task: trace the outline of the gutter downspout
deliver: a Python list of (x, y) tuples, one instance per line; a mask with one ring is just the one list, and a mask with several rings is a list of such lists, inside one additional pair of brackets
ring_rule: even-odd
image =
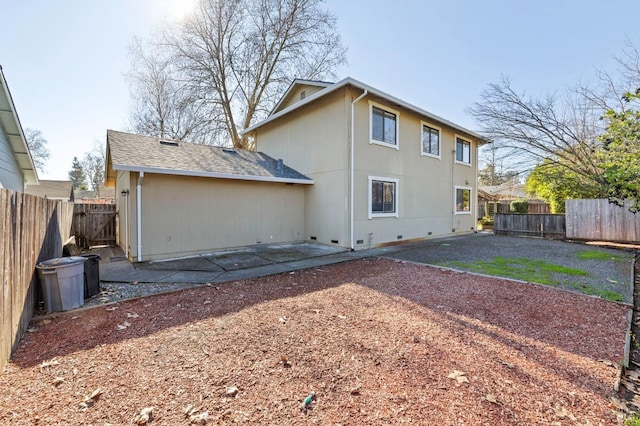
[(122, 192), (125, 198), (125, 256), (128, 262), (129, 258), (129, 235), (130, 231), (129, 226), (129, 191), (128, 189)]
[(141, 213), (141, 198), (142, 196), (141, 191), (142, 181), (144, 177), (144, 173), (145, 172), (141, 171), (138, 178), (137, 183), (137, 261), (142, 263), (142, 242), (141, 240), (142, 236), (142, 232), (141, 228), (142, 224)]
[(475, 154), (475, 182), (473, 186), (475, 190), (476, 202), (474, 205), (474, 211), (475, 209), (474, 216), (475, 219), (474, 224), (474, 232), (478, 232), (478, 212), (479, 208), (478, 203), (478, 165), (479, 147), (476, 143)]
[(355, 251), (354, 242), (354, 170), (355, 164), (354, 153), (355, 139), (354, 135), (355, 127), (354, 121), (355, 113), (355, 104), (368, 94), (368, 90), (366, 88), (363, 93), (351, 103), (351, 127), (350, 148), (351, 152), (350, 159), (350, 217), (349, 221), (350, 233), (350, 250)]

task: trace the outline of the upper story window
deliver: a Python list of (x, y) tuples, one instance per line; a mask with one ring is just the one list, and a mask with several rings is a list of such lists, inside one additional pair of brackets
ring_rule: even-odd
[(434, 156), (435, 157), (440, 158), (440, 129), (427, 124), (422, 122), (421, 138), (422, 142), (422, 155)]
[(471, 165), (471, 143), (459, 137), (456, 137), (456, 162), (467, 164)]
[(399, 116), (398, 112), (374, 103), (370, 101), (370, 143), (379, 144), (393, 147), (398, 149), (399, 130), (398, 121)]

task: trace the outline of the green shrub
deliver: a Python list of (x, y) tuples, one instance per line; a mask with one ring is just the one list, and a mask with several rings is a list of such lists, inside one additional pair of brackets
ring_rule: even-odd
[(480, 218), (479, 222), (483, 225), (493, 225), (494, 223), (494, 218), (491, 216), (485, 216), (481, 218)]
[(515, 200), (510, 203), (510, 211), (513, 213), (521, 213), (525, 214), (528, 213), (528, 201), (526, 200)]

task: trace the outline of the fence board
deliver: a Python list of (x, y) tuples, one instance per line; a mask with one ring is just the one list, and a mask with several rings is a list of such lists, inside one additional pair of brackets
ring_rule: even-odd
[(564, 238), (565, 234), (565, 215), (561, 214), (496, 214), (494, 217), (494, 233), (505, 235), (517, 235), (536, 236), (546, 238)]
[(0, 263), (2, 270), (0, 276), (2, 287), (0, 293), (0, 370), (4, 367), (19, 342), (36, 310), (40, 292), (35, 265), (40, 261), (62, 256), (62, 243), (69, 237), (73, 212), (73, 203), (50, 200), (0, 188)]
[(95, 245), (114, 245), (116, 242), (116, 204), (94, 204), (86, 203), (84, 204), (75, 204), (74, 209), (73, 230), (72, 232), (76, 239), (76, 243), (79, 247), (87, 249)]
[(567, 231), (567, 238), (572, 239), (600, 241), (629, 242), (640, 242), (640, 214), (634, 214), (629, 211), (629, 204), (623, 207), (610, 203), (605, 199), (577, 199), (566, 201)]

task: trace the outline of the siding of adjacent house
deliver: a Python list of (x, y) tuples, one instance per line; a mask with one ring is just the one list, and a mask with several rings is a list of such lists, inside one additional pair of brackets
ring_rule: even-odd
[(16, 161), (12, 150), (8, 140), (2, 128), (0, 126), (0, 187), (16, 191), (23, 192), (24, 190), (24, 178)]
[[(398, 235), (404, 240), (450, 235), (455, 233), (472, 232), (475, 228), (476, 173), (477, 145), (473, 138), (462, 135), (471, 145), (471, 165), (455, 164), (455, 131), (443, 124), (425, 119), (418, 114), (387, 103), (382, 99), (373, 99), (369, 95), (355, 104), (354, 245), (357, 249), (398, 241)], [(350, 242), (349, 217), (350, 103), (363, 92), (359, 89), (344, 87), (257, 129), (255, 133), (257, 149), (276, 158), (284, 158), (293, 168), (314, 179), (315, 184), (305, 190), (305, 223), (306, 239), (316, 237), (319, 242), (349, 247)], [(369, 143), (369, 99), (399, 112), (399, 150)], [(398, 217), (369, 217), (369, 176), (398, 179)], [(421, 155), (421, 119), (441, 129), (441, 159)], [(454, 198), (456, 186), (471, 188), (471, 207), (469, 214), (455, 214)]]
[[(204, 178), (146, 173), (142, 182), (142, 261), (192, 255), (218, 249), (247, 246), (259, 243), (277, 243), (304, 240), (304, 185), (225, 179)], [(122, 172), (122, 185), (117, 187), (118, 192), (129, 184), (130, 254), (133, 259), (137, 256), (136, 188), (138, 173), (130, 173), (129, 178)], [(120, 239), (124, 247), (124, 214), (120, 213), (119, 217), (121, 233)]]
[(257, 149), (275, 158), (283, 158), (288, 165), (314, 180), (315, 184), (307, 187), (304, 200), (304, 239), (308, 240), (313, 237), (319, 242), (330, 244), (336, 240), (340, 246), (349, 246), (348, 214), (349, 200), (348, 195), (349, 185), (349, 145), (348, 141), (349, 123), (349, 103), (346, 97), (347, 88), (343, 88), (317, 100), (286, 115), (274, 123), (267, 124), (259, 129), (256, 137)]

